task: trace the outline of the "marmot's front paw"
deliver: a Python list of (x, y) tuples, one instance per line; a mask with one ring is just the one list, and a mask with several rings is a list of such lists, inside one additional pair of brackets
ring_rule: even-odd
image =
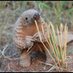
[(24, 67), (26, 67), (30, 66), (31, 62), (30, 61), (30, 57), (28, 53), (27, 52), (23, 52), (20, 58), (20, 65)]
[(43, 32), (39, 32), (40, 34), (40, 36), (39, 36), (38, 32), (36, 33), (34, 34), (33, 37), (34, 40), (40, 42), (40, 38), (41, 38), (41, 39), (43, 42), (46, 41), (44, 37), (45, 35), (44, 36)]
[(25, 48), (29, 48), (33, 46), (33, 42), (31, 41), (33, 41), (32, 36), (26, 36), (25, 42), (26, 46)]

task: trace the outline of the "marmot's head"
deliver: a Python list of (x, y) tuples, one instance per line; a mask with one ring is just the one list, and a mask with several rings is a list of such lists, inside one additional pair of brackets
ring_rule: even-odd
[(35, 19), (37, 22), (40, 22), (40, 14), (37, 10), (31, 9), (24, 11), (22, 15), (21, 16), (23, 19), (25, 24), (26, 22), (29, 26), (30, 25), (34, 24)]

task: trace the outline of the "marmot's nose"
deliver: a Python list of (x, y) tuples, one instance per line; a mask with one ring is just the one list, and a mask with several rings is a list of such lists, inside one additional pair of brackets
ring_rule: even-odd
[(33, 17), (34, 20), (39, 20), (40, 16), (40, 14), (39, 13), (35, 13)]

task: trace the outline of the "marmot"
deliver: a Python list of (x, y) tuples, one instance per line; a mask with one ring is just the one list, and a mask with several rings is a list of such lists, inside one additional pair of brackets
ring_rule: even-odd
[[(42, 21), (42, 17), (41, 17), (39, 12), (37, 10), (33, 9), (30, 9), (23, 12), (23, 13), (18, 19), (15, 24), (14, 29), (14, 35), (13, 39), (15, 43), (15, 44), (18, 48), (22, 50), (21, 57), (19, 57), (23, 60), (19, 62), (24, 66), (25, 66), (24, 63), (28, 65), (30, 64), (31, 57), (32, 59), (34, 55), (35, 58), (35, 55), (39, 55), (40, 57), (38, 58), (41, 58), (40, 54), (41, 54), (43, 58), (44, 56), (45, 59), (46, 61), (46, 55), (44, 55), (41, 53), (40, 53), (41, 51), (42, 48), (42, 52), (45, 54), (44, 47), (40, 41), (39, 38), (39, 36), (34, 36), (36, 37), (32, 38), (37, 32), (37, 29), (35, 23), (35, 19), (37, 21), (40, 32), (42, 31), (41, 25), (43, 25), (45, 30), (46, 27), (44, 23), (46, 22), (44, 21)], [(27, 54), (26, 50), (27, 52), (28, 48), (31, 48), (32, 52), (28, 54)], [(41, 34), (42, 39), (45, 43), (45, 39), (43, 37), (42, 32)], [(28, 60), (25, 62), (24, 62), (27, 58)]]

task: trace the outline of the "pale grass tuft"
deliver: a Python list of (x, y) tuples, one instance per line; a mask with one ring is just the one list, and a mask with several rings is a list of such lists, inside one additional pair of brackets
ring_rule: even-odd
[[(61, 23), (59, 27), (57, 26), (56, 30), (54, 26), (50, 21), (49, 25), (47, 25), (47, 30), (48, 38), (46, 38), (44, 34), (44, 30), (42, 26), (42, 32), (44, 36), (46, 42), (48, 43), (49, 47), (47, 48), (45, 44), (44, 44), (42, 40), (39, 32), (40, 32), (37, 22), (35, 21), (36, 26), (40, 40), (44, 47), (45, 47), (45, 51), (46, 49), (48, 53), (54, 62), (54, 65), (52, 66), (50, 70), (47, 71), (49, 71), (55, 68), (60, 71), (63, 71), (67, 69), (67, 65), (66, 61), (67, 57), (66, 53), (67, 47), (67, 40), (68, 28), (66, 24), (65, 26)], [(45, 24), (46, 24), (46, 23), (45, 22)], [(64, 33), (64, 36), (63, 35)], [(63, 39), (64, 38), (64, 41)], [(63, 45), (63, 43), (64, 43), (64, 44)], [(50, 49), (49, 50), (49, 48), (50, 48)]]

